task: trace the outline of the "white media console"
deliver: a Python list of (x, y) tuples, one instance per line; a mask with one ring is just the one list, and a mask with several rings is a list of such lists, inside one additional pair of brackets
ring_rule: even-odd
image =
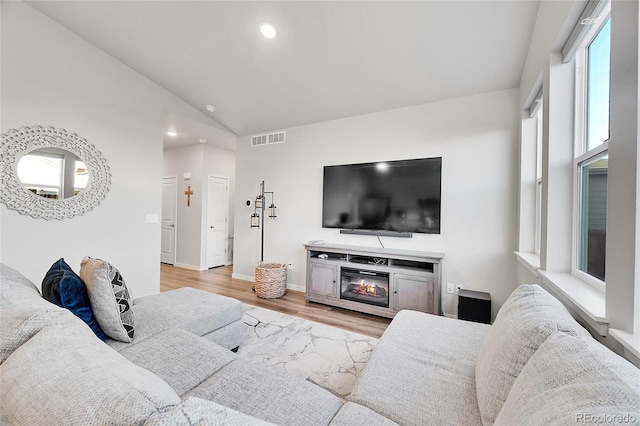
[(402, 309), (416, 310), (438, 315), (442, 315), (440, 302), (441, 284), (441, 264), (444, 254), (440, 253), (331, 244), (305, 244), (307, 258), (306, 300), (314, 302), (391, 318)]

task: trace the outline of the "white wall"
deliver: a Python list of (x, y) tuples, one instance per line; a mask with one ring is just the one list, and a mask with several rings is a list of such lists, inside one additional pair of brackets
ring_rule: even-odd
[[(238, 137), (237, 162), (234, 277), (250, 279), (254, 276), (254, 267), (260, 257), (259, 230), (250, 228), (249, 221), (253, 208), (245, 205), (247, 199), (255, 200), (261, 179), (265, 181), (267, 191), (274, 191), (278, 214), (277, 219), (266, 219), (265, 234), (265, 261), (294, 262), (294, 269), (288, 274), (288, 282), (292, 288), (305, 288), (305, 251), (302, 245), (310, 240), (322, 239), (328, 242), (379, 247), (377, 237), (342, 235), (336, 230), (321, 228), (323, 165), (442, 156), (443, 160), (441, 235), (414, 234), (412, 239), (380, 237), (386, 247), (444, 252), (443, 284), (449, 282), (463, 284), (466, 288), (490, 292), (494, 302), (494, 313), (514, 288), (516, 279), (513, 257), (516, 239), (518, 112), (519, 90), (508, 90), (287, 129), (286, 143), (250, 148), (250, 137)], [(443, 292), (443, 311), (449, 314), (456, 314), (456, 298)]]
[[(190, 267), (200, 270), (200, 255), (202, 240), (201, 236), (202, 232), (201, 226), (202, 216), (203, 183), (202, 179), (203, 171), (203, 147), (199, 145), (193, 145), (182, 148), (178, 148), (164, 151), (163, 162), (164, 160), (163, 176), (177, 176), (176, 249), (176, 266)], [(189, 185), (193, 194), (190, 198), (190, 206), (187, 206), (185, 192)], [(191, 178), (187, 181), (183, 177), (186, 172), (191, 173)]]
[[(229, 190), (228, 237), (229, 241), (233, 241), (233, 211), (235, 180), (235, 152), (213, 146), (199, 144), (164, 151), (164, 161), (163, 176), (177, 176), (177, 193), (176, 256), (176, 266), (200, 270), (206, 269), (206, 237), (203, 223), (206, 217), (206, 207), (203, 203), (203, 196), (207, 188), (208, 174), (229, 178)], [(194, 193), (191, 197), (190, 207), (186, 206), (186, 199), (184, 192), (189, 184)], [(226, 263), (230, 264), (233, 260), (231, 246), (229, 242), (227, 252), (227, 259)], [(183, 176), (185, 172), (191, 173), (191, 180), (184, 180)]]
[(18, 270), (39, 286), (49, 266), (60, 257), (64, 258), (78, 272), (82, 257), (88, 255), (108, 260), (121, 271), (134, 297), (159, 292), (160, 224), (145, 224), (145, 217), (147, 213), (159, 214), (161, 203), (162, 143), (165, 112), (170, 109), (181, 116), (193, 116), (198, 114), (194, 109), (22, 2), (1, 2), (1, 39), (2, 57), (1, 128), (2, 132), (25, 125), (49, 125), (77, 133), (96, 146), (108, 161), (112, 175), (110, 191), (100, 205), (86, 215), (60, 221), (48, 221), (21, 215), (2, 204), (0, 208), (1, 261)]

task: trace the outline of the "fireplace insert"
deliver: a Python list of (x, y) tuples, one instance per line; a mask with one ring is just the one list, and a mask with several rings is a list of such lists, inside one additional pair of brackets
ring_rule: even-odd
[(349, 268), (341, 268), (341, 289), (340, 298), (342, 299), (389, 308), (389, 273), (369, 271)]

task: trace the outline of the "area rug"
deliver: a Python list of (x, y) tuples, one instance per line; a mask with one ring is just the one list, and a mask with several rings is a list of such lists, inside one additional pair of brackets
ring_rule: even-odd
[(366, 364), (378, 340), (374, 338), (312, 321), (245, 304), (243, 318), (245, 326), (245, 339), (238, 352), (239, 357), (257, 360), (282, 369), (287, 373), (312, 382), (328, 390), (341, 398), (346, 399), (350, 394), (356, 379)]

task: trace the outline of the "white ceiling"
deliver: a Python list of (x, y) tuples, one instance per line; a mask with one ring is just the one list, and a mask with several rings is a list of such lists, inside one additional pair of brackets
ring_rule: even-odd
[[(540, 0), (482, 1), (443, 1), (161, 1), (28, 1), (32, 6), (177, 96), (238, 135), (252, 134), (474, 94), (518, 87)], [(165, 141), (165, 147), (196, 143), (199, 137), (211, 138), (208, 143), (218, 144), (218, 137), (228, 149), (231, 145), (225, 132), (212, 127), (209, 137), (205, 136), (207, 124), (181, 118), (168, 112), (166, 126), (177, 126), (180, 137)], [(278, 36), (270, 40), (261, 36), (257, 27), (265, 20), (277, 26)], [(211, 114), (205, 110), (205, 104), (212, 104), (218, 109)], [(190, 132), (191, 137), (181, 140), (185, 132)]]

